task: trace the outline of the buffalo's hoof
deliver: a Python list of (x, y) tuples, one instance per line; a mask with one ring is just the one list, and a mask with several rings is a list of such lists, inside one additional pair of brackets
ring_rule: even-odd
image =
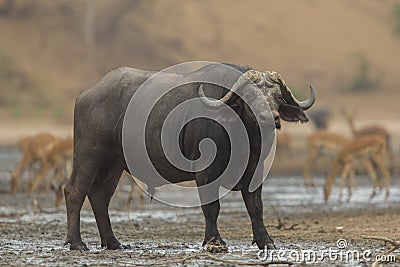
[(203, 245), (204, 246), (205, 246), (206, 251), (210, 252), (211, 253), (223, 253), (228, 251), (228, 248), (226, 244), (222, 239), (221, 237), (213, 237), (208, 241), (204, 240)]
[(123, 245), (118, 242), (119, 243), (102, 243), (101, 246), (103, 248), (110, 250), (128, 249), (132, 248), (131, 247), (130, 245)]
[(85, 243), (81, 242), (80, 243), (72, 244), (71, 242), (70, 249), (71, 250), (85, 251), (89, 251), (89, 249)]
[(266, 249), (269, 250), (277, 249), (277, 247), (275, 245), (273, 240), (269, 238), (265, 238), (267, 239), (262, 239), (260, 240), (254, 239), (252, 243), (252, 244), (256, 243), (259, 249), (262, 250)]

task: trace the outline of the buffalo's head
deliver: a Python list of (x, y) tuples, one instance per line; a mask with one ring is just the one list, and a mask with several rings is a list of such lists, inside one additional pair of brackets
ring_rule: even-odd
[[(309, 121), (304, 111), (308, 109), (314, 104), (316, 97), (314, 88), (310, 85), (310, 97), (304, 101), (300, 101), (295, 98), (288, 87), (285, 82), (279, 74), (275, 72), (261, 72), (253, 70), (249, 70), (242, 74), (232, 87), (230, 91), (219, 100), (213, 100), (206, 97), (204, 93), (202, 84), (199, 88), (199, 96), (203, 103), (212, 108), (219, 108), (226, 104), (233, 106), (239, 106), (245, 113), (248, 108), (248, 105), (242, 105), (237, 103), (241, 100), (234, 95), (239, 95), (244, 98), (247, 103), (256, 108), (256, 115), (260, 122), (267, 122), (270, 117), (269, 111), (271, 110), (276, 128), (280, 130), (281, 126), (280, 119), (291, 122), (299, 122), (304, 123)], [(269, 110), (265, 103), (266, 101), (269, 106)], [(254, 84), (258, 85), (255, 88)]]
[(291, 91), (286, 84), (281, 75), (275, 72), (271, 72), (267, 71), (262, 73), (256, 71), (254, 75), (258, 77), (260, 87), (266, 97), (269, 104), (271, 110), (273, 114), (275, 113), (274, 117), (278, 123), (280, 119), (290, 122), (299, 122), (304, 123), (309, 121), (304, 111), (308, 109), (315, 103), (316, 97), (315, 89), (310, 84), (310, 95), (308, 99), (304, 101), (298, 101), (293, 95)]

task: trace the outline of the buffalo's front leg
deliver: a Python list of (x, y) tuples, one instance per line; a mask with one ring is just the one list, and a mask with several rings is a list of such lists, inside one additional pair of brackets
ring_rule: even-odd
[[(220, 205), (218, 197), (218, 189), (213, 188), (212, 191), (208, 190), (205, 192), (199, 187), (199, 192), (200, 198), (202, 205), (202, 209), (205, 219), (205, 236), (202, 246), (207, 245), (207, 249), (211, 252), (223, 252), (227, 251), (227, 247), (225, 242), (222, 239), (218, 230), (217, 224), (218, 214), (219, 216)], [(216, 199), (210, 203), (206, 203), (211, 199)]]
[(275, 249), (274, 241), (272, 239), (269, 235), (264, 225), (263, 218), (263, 205), (261, 195), (262, 186), (261, 185), (258, 189), (253, 192), (249, 192), (247, 187), (241, 190), (242, 196), (244, 200), (246, 207), (251, 219), (253, 234), (254, 236), (253, 243), (256, 243), (259, 249), (263, 249), (266, 247), (269, 249)]
[(203, 243), (203, 245), (212, 243), (213, 245), (217, 242), (221, 242), (221, 245), (225, 245), (225, 243), (221, 238), (218, 230), (217, 223), (217, 219), (219, 214), (220, 206), (219, 202), (218, 200), (211, 203), (204, 205), (202, 205), (202, 210), (205, 217), (205, 237)]

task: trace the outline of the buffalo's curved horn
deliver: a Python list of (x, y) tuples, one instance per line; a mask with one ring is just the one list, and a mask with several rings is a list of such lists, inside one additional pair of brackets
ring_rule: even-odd
[(261, 74), (258, 72), (253, 70), (249, 70), (239, 77), (238, 81), (235, 82), (235, 83), (227, 94), (218, 100), (214, 100), (210, 99), (206, 96), (204, 92), (203, 85), (200, 85), (198, 92), (201, 101), (206, 105), (213, 108), (219, 108), (223, 106), (223, 104), (227, 103), (232, 96), (242, 85), (246, 78), (247, 78), (255, 82), (258, 80)]
[(274, 72), (266, 72), (266, 74), (270, 80), (271, 80), (280, 84), (282, 95), (285, 100), (288, 104), (295, 105), (299, 107), (303, 110), (307, 110), (308, 109), (315, 103), (316, 97), (316, 92), (313, 86), (311, 84), (310, 87), (310, 94), (308, 99), (304, 101), (300, 101), (295, 98), (283, 79), (278, 73)]
[(310, 108), (315, 102), (316, 98), (316, 92), (313, 86), (310, 83), (310, 91), (309, 98), (306, 100), (298, 103), (300, 107), (304, 110), (306, 110)]
[(311, 84), (310, 86), (310, 92), (309, 97), (308, 99), (304, 101), (300, 101), (295, 98), (291, 92), (289, 88), (287, 88), (288, 92), (290, 95), (290, 96), (296, 104), (298, 106), (303, 110), (307, 110), (312, 107), (316, 100), (316, 92), (313, 86)]
[(207, 97), (204, 92), (203, 85), (201, 84), (198, 90), (198, 93), (200, 97), (200, 99), (206, 106), (214, 108), (218, 108), (222, 106), (223, 103), (218, 100), (212, 100)]

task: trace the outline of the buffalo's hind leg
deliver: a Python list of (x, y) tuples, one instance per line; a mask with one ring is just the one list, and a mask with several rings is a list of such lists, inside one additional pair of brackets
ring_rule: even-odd
[(73, 250), (88, 250), (86, 244), (82, 242), (80, 231), (80, 213), (84, 200), (92, 186), (94, 180), (95, 180), (98, 169), (97, 166), (97, 162), (93, 160), (89, 162), (85, 162), (83, 167), (81, 164), (83, 164), (82, 161), (74, 159), (74, 164), (73, 169), (70, 180), (69, 180), (64, 189), (64, 193), (66, 202), (67, 218), (68, 229), (67, 232), (67, 239), (64, 245), (71, 244), (70, 249)]
[(88, 197), (93, 210), (101, 239), (101, 247), (108, 249), (120, 249), (124, 248), (116, 238), (113, 232), (109, 216), (108, 209), (111, 198), (115, 191), (123, 171), (123, 167), (118, 164), (114, 163), (104, 165), (100, 170), (92, 187), (88, 194)]
[(241, 192), (248, 212), (251, 219), (253, 234), (254, 236), (253, 243), (256, 243), (259, 249), (274, 249), (276, 248), (272, 239), (269, 235), (264, 225), (263, 218), (263, 205), (261, 195), (262, 188), (261, 185), (258, 189), (253, 192), (249, 192), (247, 188), (242, 189)]

